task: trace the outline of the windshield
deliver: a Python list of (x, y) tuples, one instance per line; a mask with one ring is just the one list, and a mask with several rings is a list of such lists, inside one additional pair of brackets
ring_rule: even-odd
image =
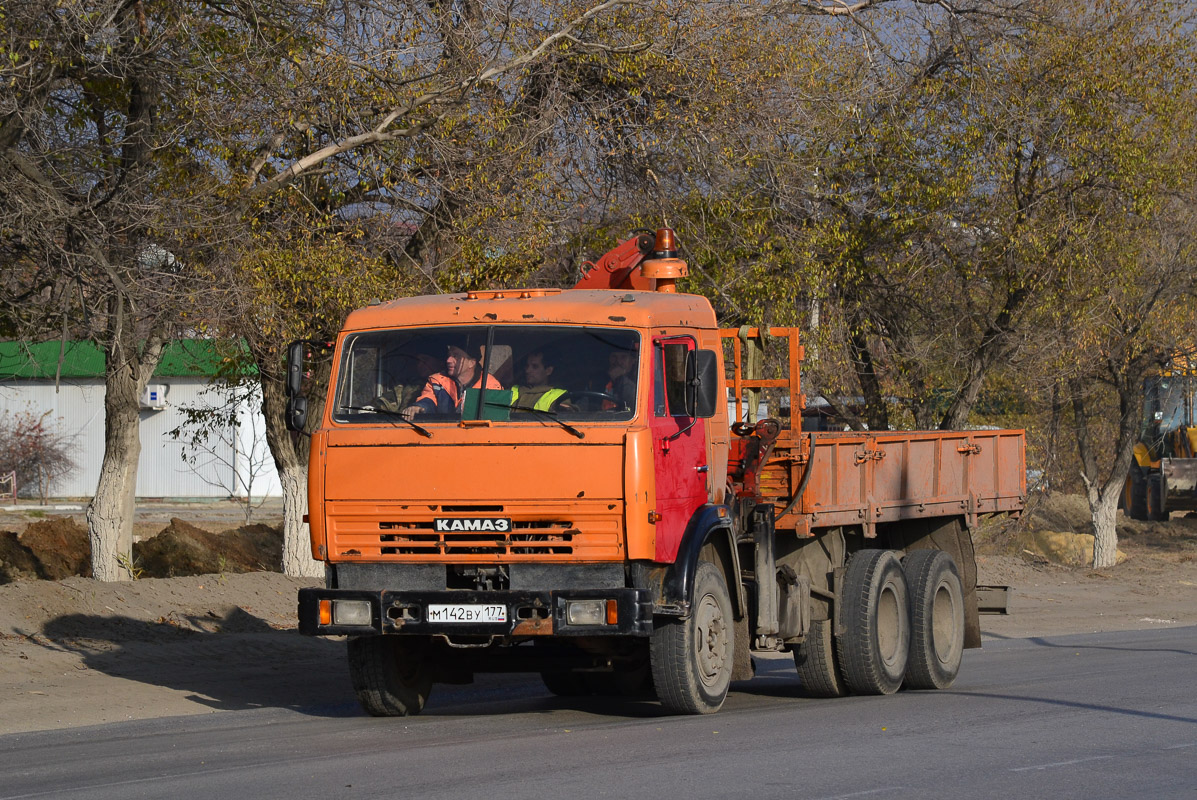
[(542, 422), (549, 418), (570, 421), (618, 421), (631, 419), (636, 406), (640, 335), (630, 330), (539, 325), (535, 326), (462, 326), (374, 331), (351, 335), (343, 346), (332, 418), (338, 422), (375, 424), (399, 417), (419, 425), (468, 419), (487, 419), (499, 422)]
[(1147, 410), (1154, 418), (1154, 422), (1162, 434), (1193, 424), (1194, 394), (1197, 387), (1197, 380), (1188, 376), (1165, 376), (1148, 381), (1148, 397)]

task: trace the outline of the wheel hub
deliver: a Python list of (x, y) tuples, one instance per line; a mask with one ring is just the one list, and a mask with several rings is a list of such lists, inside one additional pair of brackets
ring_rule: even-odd
[(695, 612), (697, 662), (702, 682), (708, 686), (716, 684), (724, 670), (727, 656), (727, 630), (718, 604), (712, 596), (706, 594), (701, 600)]

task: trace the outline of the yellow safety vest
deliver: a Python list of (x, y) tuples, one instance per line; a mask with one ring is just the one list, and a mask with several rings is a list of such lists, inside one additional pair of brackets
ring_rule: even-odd
[[(533, 410), (550, 411), (551, 406), (565, 394), (567, 390), (556, 388), (544, 392), (536, 401), (532, 407)], [(513, 409), (518, 410), (521, 408), (518, 404), (519, 392), (519, 386), (512, 387), (512, 402)]]

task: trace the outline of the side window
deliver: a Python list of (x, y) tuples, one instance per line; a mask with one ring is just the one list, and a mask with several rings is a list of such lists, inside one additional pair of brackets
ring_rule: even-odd
[(655, 412), (657, 416), (687, 416), (686, 405), (686, 380), (688, 356), (693, 345), (692, 340), (688, 339), (663, 340), (657, 342), (654, 355)]
[(348, 351), (345, 368), (349, 379), (344, 382), (345, 392), (340, 401), (341, 405), (349, 407), (366, 405), (378, 392), (382, 381), (380, 353), (378, 347), (358, 342)]

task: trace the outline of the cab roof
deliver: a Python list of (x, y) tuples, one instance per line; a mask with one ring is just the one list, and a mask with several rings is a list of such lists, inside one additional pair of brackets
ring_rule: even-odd
[(482, 323), (546, 323), (646, 328), (679, 326), (713, 329), (717, 326), (713, 310), (707, 298), (698, 295), (647, 291), (537, 289), (485, 290), (453, 294), (417, 296), (377, 303), (352, 312), (343, 327), (347, 331), (418, 325)]

